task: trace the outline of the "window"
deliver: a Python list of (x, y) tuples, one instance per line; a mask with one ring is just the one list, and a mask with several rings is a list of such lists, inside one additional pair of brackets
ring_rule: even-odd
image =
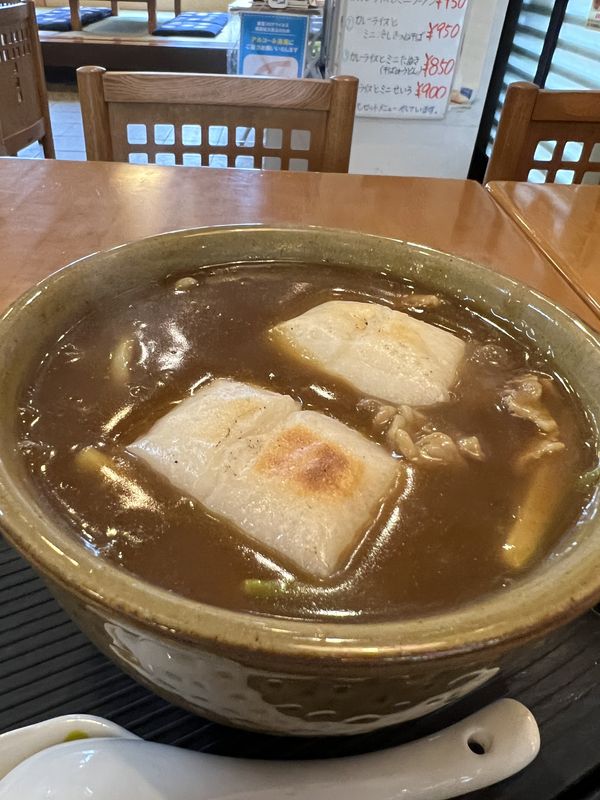
[[(482, 180), (486, 162), (492, 147), (507, 86), (514, 81), (532, 81), (547, 89), (600, 89), (600, 71), (598, 67), (600, 47), (600, 29), (586, 26), (592, 0), (510, 0), (509, 9), (513, 8), (512, 25), (508, 24), (509, 12), (503, 35), (505, 51), (507, 37), (509, 52), (504, 63), (496, 63), (494, 70), (496, 76), (495, 91), (490, 88), (487, 112), (484, 110), (471, 169), (470, 177)], [(495, 83), (493, 77), (490, 87)], [(568, 182), (568, 175), (563, 178)]]

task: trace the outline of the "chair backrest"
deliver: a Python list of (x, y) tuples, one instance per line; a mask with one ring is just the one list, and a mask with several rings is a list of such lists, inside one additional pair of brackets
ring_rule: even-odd
[(175, 73), (107, 72), (102, 67), (80, 67), (77, 74), (88, 160), (170, 163), (203, 166), (214, 165), (280, 169), (308, 169), (314, 171), (348, 172), (358, 80), (352, 77), (340, 77), (329, 80), (292, 79)]
[(484, 181), (499, 180), (527, 181), (533, 170), (537, 182), (600, 183), (600, 91), (542, 90), (533, 83), (517, 82), (509, 85), (502, 110), (497, 132)]
[(54, 156), (42, 57), (33, 1), (12, 4), (0, 5), (0, 154), (13, 155), (36, 140), (43, 140), (45, 155)]

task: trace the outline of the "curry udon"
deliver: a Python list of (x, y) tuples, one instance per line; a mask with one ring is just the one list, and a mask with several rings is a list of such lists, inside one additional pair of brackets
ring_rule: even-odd
[[(300, 618), (381, 619), (423, 614), (455, 606), (503, 588), (561, 547), (561, 535), (575, 519), (587, 497), (576, 479), (592, 467), (584, 415), (551, 363), (511, 329), (454, 300), (390, 276), (337, 266), (302, 264), (243, 264), (199, 269), (116, 297), (97, 307), (50, 343), (23, 392), (20, 408), (20, 446), (33, 480), (52, 514), (59, 515), (85, 547), (100, 557), (158, 586), (207, 603), (238, 610)], [(202, 427), (225, 408), (223, 397), (241, 385), (241, 393), (262, 398), (260, 410), (278, 407), (253, 430), (256, 442), (287, 425), (276, 449), (259, 455), (266, 483), (249, 470), (238, 442), (221, 455)], [(387, 396), (385, 348), (376, 338), (385, 331), (376, 308), (390, 323), (413, 326), (404, 316), (390, 317), (386, 309), (395, 309), (453, 336), (416, 328), (404, 342), (405, 374), (390, 356), (389, 387), (399, 386), (392, 401)], [(357, 327), (375, 324), (357, 362), (353, 330), (344, 333), (344, 348), (337, 339), (351, 308), (332, 301), (375, 304)], [(420, 394), (420, 329), (434, 337), (427, 354), (443, 376), (429, 375), (430, 394)], [(303, 531), (318, 544), (334, 526), (336, 539), (322, 560), (307, 557)], [(161, 452), (177, 438), (186, 466), (174, 454), (168, 471), (161, 471)], [(194, 421), (186, 421), (182, 399), (197, 398)], [(207, 446), (194, 474), (195, 436)], [(297, 480), (279, 497), (281, 475), (289, 479)], [(290, 501), (300, 475), (304, 484), (298, 500)], [(408, 380), (416, 381), (416, 394), (402, 395)], [(346, 468), (354, 458), (359, 464), (356, 475)], [(338, 505), (329, 505), (334, 489)]]

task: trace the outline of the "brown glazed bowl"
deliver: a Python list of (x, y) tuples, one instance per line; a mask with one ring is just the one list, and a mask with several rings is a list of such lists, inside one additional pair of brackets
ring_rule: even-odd
[(154, 237), (90, 256), (60, 271), (35, 287), (6, 311), (0, 323), (0, 525), (10, 541), (42, 575), (57, 598), (98, 647), (127, 672), (160, 695), (200, 715), (245, 728), (276, 733), (326, 735), (359, 733), (421, 716), (447, 704), (482, 684), (522, 646), (567, 622), (600, 600), (600, 542), (599, 491), (595, 492), (567, 539), (579, 545), (552, 557), (507, 589), (450, 612), (383, 623), (310, 622), (244, 614), (197, 603), (153, 586), (91, 555), (41, 503), (17, 451), (15, 426), (19, 392), (47, 343), (100, 300), (170, 273), (184, 275), (197, 266), (268, 260), (353, 265), (369, 272), (387, 268), (511, 322), (515, 328), (549, 354), (586, 409), (595, 445), (600, 421), (600, 340), (575, 318), (529, 288), (459, 258), (403, 242), (343, 231), (243, 226), (184, 231)]

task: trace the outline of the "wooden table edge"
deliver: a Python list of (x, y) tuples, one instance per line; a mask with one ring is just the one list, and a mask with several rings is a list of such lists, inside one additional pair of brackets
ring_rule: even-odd
[(541, 254), (564, 279), (573, 290), (593, 312), (600, 320), (600, 301), (596, 300), (580, 283), (563, 258), (531, 228), (522, 214), (505, 192), (500, 182), (493, 181), (486, 184), (485, 188), (499, 208), (518, 226)]

